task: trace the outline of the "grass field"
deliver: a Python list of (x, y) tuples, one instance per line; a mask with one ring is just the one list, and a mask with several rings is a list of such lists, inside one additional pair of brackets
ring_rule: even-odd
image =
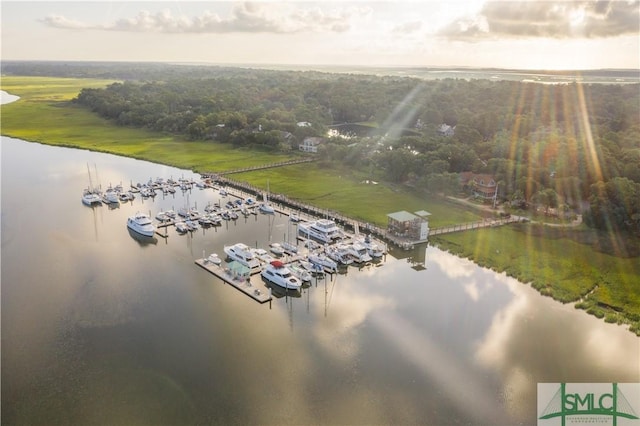
[[(503, 271), (525, 283), (529, 283), (542, 293), (564, 302), (578, 301), (576, 306), (607, 321), (630, 324), (630, 330), (640, 335), (640, 258), (615, 256), (593, 241), (602, 241), (593, 230), (582, 228), (554, 236), (532, 224), (527, 224), (449, 234), (431, 238), (431, 243), (497, 271)], [(21, 97), (19, 101), (1, 107), (2, 134), (32, 141), (112, 153), (156, 162), (201, 172), (217, 172), (287, 160), (292, 156), (242, 149), (211, 142), (191, 142), (172, 136), (142, 129), (119, 127), (70, 102), (83, 87), (102, 87), (111, 81), (100, 80), (2, 76), (1, 89)], [(436, 227), (478, 220), (481, 216), (478, 210), (437, 197), (426, 196), (403, 186), (363, 183), (367, 179), (357, 171), (337, 166), (328, 169), (314, 163), (236, 174), (231, 177), (266, 189), (268, 181), (271, 191), (364, 221), (385, 226), (387, 212), (426, 210), (431, 213), (430, 226)]]

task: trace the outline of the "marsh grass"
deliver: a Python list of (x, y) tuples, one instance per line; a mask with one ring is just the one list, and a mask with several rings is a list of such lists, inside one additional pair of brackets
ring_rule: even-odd
[(541, 293), (564, 303), (580, 301), (576, 306), (600, 318), (607, 314), (618, 322), (628, 323), (635, 334), (640, 333), (640, 263), (637, 257), (621, 257), (595, 250), (589, 239), (584, 238), (585, 231), (578, 231), (581, 236), (572, 238), (571, 233), (567, 231), (561, 236), (551, 239), (537, 229), (537, 225), (527, 224), (449, 234), (431, 238), (437, 245), (458, 255), (472, 259), (478, 264), (500, 272), (504, 272), (522, 282), (529, 283)]

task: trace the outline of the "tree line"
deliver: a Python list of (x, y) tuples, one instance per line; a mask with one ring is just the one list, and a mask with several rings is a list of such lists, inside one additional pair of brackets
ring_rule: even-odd
[[(595, 227), (640, 232), (640, 85), (572, 84), (549, 85), (508, 81), (444, 79), (440, 80), (324, 73), (309, 71), (282, 71), (220, 67), (187, 67), (137, 64), (115, 65), (89, 63), (73, 66), (73, 76), (116, 77), (122, 80), (103, 89), (83, 89), (74, 102), (120, 125), (142, 127), (183, 136), (189, 139), (292, 152), (306, 136), (320, 136), (326, 139), (318, 155), (325, 166), (344, 164), (370, 174), (371, 178), (409, 184), (429, 192), (450, 193), (460, 191), (459, 174), (464, 171), (493, 175), (498, 184), (500, 199), (522, 206), (535, 205), (558, 211), (575, 211), (585, 204), (591, 205), (584, 221)], [(337, 123), (363, 123), (355, 134), (327, 136), (327, 131)], [(455, 128), (453, 136), (444, 136), (437, 131), (443, 123)], [(66, 68), (59, 64), (55, 72), (63, 75)]]

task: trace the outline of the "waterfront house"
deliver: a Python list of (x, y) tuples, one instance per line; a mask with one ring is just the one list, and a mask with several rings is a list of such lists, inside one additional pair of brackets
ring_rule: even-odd
[(472, 172), (462, 172), (460, 175), (460, 183), (463, 189), (464, 190), (470, 192), (476, 197), (489, 200), (493, 200), (496, 196), (498, 190), (498, 186), (494, 176), (490, 174), (476, 174)]
[(306, 137), (303, 141), (299, 146), (299, 150), (301, 151), (308, 152), (317, 153), (318, 147), (322, 142), (323, 144), (324, 139), (320, 137)]

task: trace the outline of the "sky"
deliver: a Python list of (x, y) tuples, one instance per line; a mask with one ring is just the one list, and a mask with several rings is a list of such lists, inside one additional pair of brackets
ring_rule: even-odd
[(262, 1), (246, 2), (224, 1), (81, 1), (2, 1), (0, 5), (1, 21), (1, 60), (141, 61), (225, 64), (327, 65), (413, 67), (488, 67), (518, 69), (561, 69), (640, 68), (640, 0), (586, 1), (546, 0), (526, 1), (465, 0), (327, 1)]

